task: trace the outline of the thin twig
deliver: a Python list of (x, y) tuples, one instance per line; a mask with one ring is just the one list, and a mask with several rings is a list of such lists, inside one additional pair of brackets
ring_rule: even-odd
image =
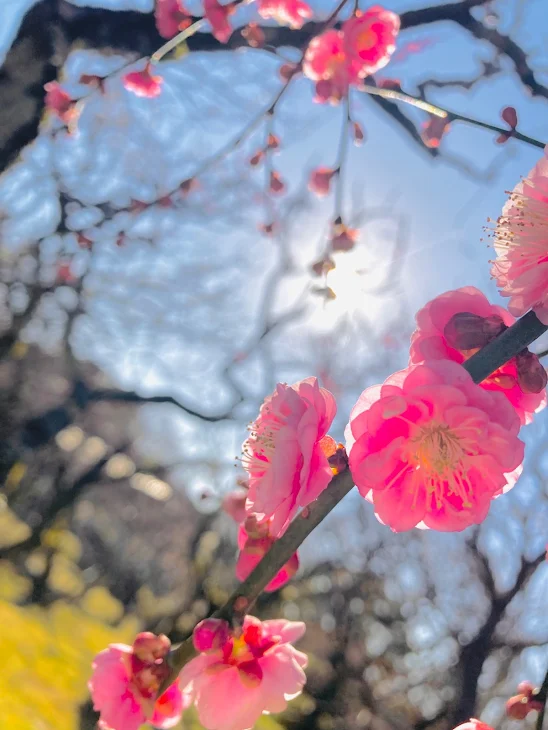
[(501, 134), (507, 135), (541, 149), (545, 149), (546, 143), (521, 133), (516, 130), (510, 130), (466, 116), (457, 112), (451, 111), (404, 93), (391, 89), (385, 89), (370, 85), (364, 84), (358, 88), (371, 95), (378, 96), (395, 103), (402, 102), (413, 106), (436, 116), (454, 121), (456, 120), (460, 121)]
[(542, 703), (542, 709), (539, 711), (536, 724), (536, 730), (542, 730), (544, 722), (545, 713), (546, 709), (546, 705), (548, 701), (548, 670), (547, 671), (543, 683), (539, 691), (535, 696), (535, 700)]

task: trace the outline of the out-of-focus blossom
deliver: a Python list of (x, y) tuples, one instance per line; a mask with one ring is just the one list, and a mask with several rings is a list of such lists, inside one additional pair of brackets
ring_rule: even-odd
[(288, 701), (301, 693), (306, 677), (303, 670), (307, 664), (307, 656), (292, 646), (305, 632), (305, 623), (288, 621), (281, 619), (262, 622), (251, 616), (246, 616), (240, 636), (231, 632), (227, 621), (207, 618), (194, 629), (194, 643), (199, 655), (186, 664), (179, 676), (181, 686), (191, 695), (197, 710), (200, 723), (208, 730), (250, 730), (263, 713), (276, 713), (285, 710)]
[(274, 393), (266, 398), (260, 410), (259, 416), (251, 426), (251, 434), (243, 446), (243, 465), (249, 475), (249, 491), (246, 506), (247, 514), (255, 516), (259, 523), (271, 521), (271, 534), (277, 537), (281, 534), (298, 510), (314, 501), (327, 486), (332, 477), (331, 469), (320, 442), (327, 433), (336, 412), (335, 399), (330, 392), (320, 387), (316, 378), (309, 378), (292, 385), (278, 384)]
[(509, 297), (508, 309), (514, 316), (521, 316), (532, 308), (543, 324), (548, 324), (548, 151), (546, 147), (543, 156), (525, 179), (516, 185), (498, 220), (494, 233), (494, 246), (497, 256), (492, 265), (491, 273), (496, 279), (502, 296)]
[(273, 170), (270, 175), (269, 188), (270, 193), (275, 194), (282, 194), (285, 192), (286, 188), (285, 184), (282, 179), (279, 173)]
[(361, 146), (365, 138), (364, 132), (362, 126), (358, 122), (354, 122), (352, 127), (354, 142), (356, 146)]
[(359, 237), (359, 231), (347, 226), (339, 220), (334, 223), (330, 243), (332, 251), (348, 251), (353, 249)]
[(444, 531), (458, 531), (485, 520), (492, 499), (513, 487), (521, 469), (525, 445), (518, 439), (519, 419), (509, 402), (501, 393), (486, 390), (475, 384), (462, 366), (448, 360), (430, 360), (393, 374), (384, 383), (364, 390), (352, 412), (346, 431), (350, 470), (361, 494), (374, 503), (377, 517), (395, 531), (408, 530), (418, 525)]
[(312, 17), (312, 10), (308, 4), (302, 0), (258, 0), (258, 12), (264, 19), (274, 19), (281, 25), (286, 25), (293, 29), (300, 29), (306, 21)]
[(230, 15), (234, 12), (234, 7), (231, 3), (226, 5), (221, 5), (218, 0), (204, 0), (204, 14), (211, 26), (213, 35), (220, 43), (227, 43), (233, 31), (233, 29), (228, 19)]
[(325, 256), (320, 259), (311, 265), (311, 269), (313, 273), (317, 276), (321, 276), (327, 273), (335, 268), (335, 263), (329, 256)]
[(285, 63), (279, 68), (278, 72), (280, 76), (283, 81), (288, 82), (295, 74), (299, 72), (299, 67), (295, 64)]
[[(257, 523), (256, 517), (250, 516), (240, 526), (238, 534), (238, 544), (240, 551), (236, 566), (236, 577), (241, 581), (245, 580), (251, 572), (275, 543), (277, 538), (271, 534), (271, 522)], [(299, 565), (298, 555), (296, 551), (265, 588), (266, 593), (278, 590), (290, 580), (297, 572)]]
[(269, 134), (267, 140), (267, 149), (274, 151), (279, 149), (280, 147), (280, 139), (277, 135), (270, 133)]
[(471, 718), (470, 720), (456, 727), (454, 730), (493, 730), (493, 728), (487, 724), (475, 718)]
[(336, 104), (347, 94), (350, 83), (359, 81), (358, 68), (348, 63), (344, 48), (344, 40), (342, 32), (334, 29), (330, 29), (315, 37), (311, 40), (305, 53), (303, 65), (303, 72), (307, 77), (316, 82), (316, 92), (315, 101), (320, 103), (329, 102)]
[(306, 76), (316, 82), (316, 101), (336, 103), (347, 94), (350, 85), (359, 85), (365, 77), (374, 73), (386, 65), (395, 48), (395, 43), (400, 23), (398, 15), (379, 6), (373, 6), (365, 12), (358, 11), (342, 25), (341, 31), (330, 29), (312, 39), (305, 53), (303, 69)]
[(247, 498), (247, 489), (239, 489), (229, 492), (224, 498), (222, 504), (222, 508), (233, 520), (239, 524), (245, 520), (246, 516), (245, 505)]
[(442, 117), (430, 113), (428, 121), (423, 123), (421, 134), (421, 138), (426, 147), (433, 149), (438, 148), (444, 135), (450, 130), (450, 120), (448, 116)]
[(263, 46), (265, 42), (265, 35), (262, 29), (258, 24), (254, 22), (250, 22), (247, 26), (242, 29), (241, 33), (248, 43), (250, 47), (259, 48)]
[(264, 150), (260, 149), (259, 148), (252, 156), (249, 161), (249, 164), (254, 167), (258, 166), (263, 159), (264, 157)]
[(531, 711), (542, 711), (543, 703), (536, 698), (538, 691), (532, 683), (528, 681), (523, 681), (517, 686), (518, 694), (510, 698), (506, 703), (506, 713), (508, 717), (517, 720), (523, 720)]
[(172, 38), (178, 33), (191, 25), (192, 20), (189, 13), (185, 9), (182, 0), (156, 0), (155, 11), (155, 20), (157, 29), (159, 33), (163, 38), (168, 39)]
[(158, 728), (171, 728), (179, 722), (183, 711), (190, 703), (190, 696), (182, 694), (178, 681), (170, 686), (160, 697), (156, 698), (159, 687), (170, 671), (164, 661), (170, 647), (169, 639), (163, 635), (157, 636), (148, 632), (138, 634), (133, 645), (113, 644), (96, 656), (93, 663), (93, 674), (89, 682), (89, 687), (95, 710), (100, 713), (99, 728), (103, 730), (137, 730), (144, 723), (148, 721)]
[(331, 180), (338, 170), (325, 167), (319, 167), (312, 171), (309, 180), (308, 187), (310, 191), (321, 197), (327, 196), (329, 193)]
[[(515, 318), (504, 308), (490, 304), (482, 292), (472, 286), (446, 292), (427, 303), (416, 315), (417, 327), (411, 338), (410, 355), (410, 364), (416, 364), (425, 360), (438, 359), (449, 359), (459, 363), (464, 362), (515, 322)], [(510, 402), (515, 409), (522, 424), (531, 423), (534, 414), (546, 406), (546, 374), (537, 357), (526, 350), (518, 356), (508, 361), (480, 383), (480, 387), (488, 390), (501, 392)]]
[(55, 115), (67, 126), (74, 124), (78, 116), (78, 112), (74, 101), (56, 80), (45, 84), (44, 88), (46, 92), (44, 103), (47, 110)]
[(163, 82), (163, 78), (153, 74), (151, 64), (148, 62), (143, 70), (131, 72), (123, 76), (123, 84), (126, 89), (140, 97), (151, 98), (159, 96), (161, 92), (161, 86)]
[(375, 73), (387, 64), (395, 50), (395, 43), (400, 27), (400, 17), (395, 13), (376, 5), (363, 12), (357, 10), (355, 15), (346, 21), (342, 27), (345, 53), (350, 63), (357, 63), (359, 67), (358, 77), (362, 78)]

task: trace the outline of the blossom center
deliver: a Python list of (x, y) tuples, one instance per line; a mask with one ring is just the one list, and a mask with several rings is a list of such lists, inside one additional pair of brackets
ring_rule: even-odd
[(369, 50), (375, 46), (377, 42), (377, 37), (371, 28), (369, 28), (358, 35), (358, 39), (357, 46), (359, 51), (364, 51)]
[(427, 508), (441, 508), (445, 500), (451, 496), (457, 496), (462, 502), (462, 507), (471, 507), (470, 496), (471, 485), (467, 477), (465, 462), (466, 452), (459, 437), (446, 424), (432, 423), (420, 428), (419, 432), (410, 442), (410, 462), (414, 467), (413, 490), (415, 503), (421, 488), (426, 489), (428, 498)]

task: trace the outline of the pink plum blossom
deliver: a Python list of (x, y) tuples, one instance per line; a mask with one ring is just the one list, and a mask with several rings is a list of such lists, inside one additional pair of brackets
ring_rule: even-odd
[(101, 730), (137, 730), (144, 723), (148, 721), (158, 728), (171, 728), (179, 722), (183, 711), (190, 703), (190, 697), (182, 693), (178, 682), (174, 683), (156, 700), (156, 695), (161, 683), (168, 673), (168, 669), (164, 661), (170, 647), (169, 639), (163, 635), (157, 636), (148, 632), (138, 634), (133, 645), (113, 644), (98, 654), (92, 664), (93, 674), (88, 684), (93, 701), (94, 709), (100, 713), (100, 719), (98, 725)]
[(163, 77), (153, 75), (151, 63), (147, 63), (144, 69), (126, 74), (123, 78), (123, 84), (126, 89), (140, 97), (153, 98), (160, 95), (163, 81)]
[(336, 412), (336, 401), (330, 392), (320, 387), (317, 378), (311, 377), (292, 385), (278, 384), (274, 393), (266, 398), (260, 410), (259, 416), (251, 426), (251, 432), (243, 447), (243, 465), (249, 476), (249, 490), (246, 510), (248, 515), (254, 515), (260, 524), (271, 519), (271, 534), (276, 537), (280, 535), (300, 508), (312, 503), (327, 486), (333, 474), (320, 442), (327, 433)]
[(185, 9), (181, 0), (156, 0), (155, 11), (155, 20), (157, 29), (162, 38), (169, 39), (173, 37), (181, 31), (190, 26), (192, 21), (190, 15)]
[(321, 103), (328, 102), (336, 104), (347, 94), (350, 83), (357, 83), (359, 79), (357, 66), (349, 65), (344, 48), (344, 38), (342, 32), (334, 29), (330, 29), (312, 39), (309, 44), (305, 54), (303, 65), (303, 72), (307, 77), (316, 82), (316, 92), (315, 101)]
[(208, 730), (249, 730), (263, 713), (281, 712), (286, 708), (288, 700), (300, 694), (306, 679), (303, 669), (307, 666), (307, 656), (294, 648), (291, 643), (299, 639), (305, 631), (305, 623), (288, 621), (281, 619), (261, 622), (256, 617), (246, 616), (240, 636), (230, 632), (228, 622), (216, 619), (206, 619), (194, 629), (194, 643), (199, 655), (186, 664), (179, 676), (181, 686), (191, 695), (196, 707), (200, 723)]
[[(427, 303), (416, 315), (417, 328), (411, 337), (410, 365), (432, 359), (449, 359), (461, 364), (480, 348), (515, 322), (515, 318), (502, 307), (490, 304), (482, 292), (472, 286), (446, 292)], [(534, 413), (543, 409), (546, 404), (545, 381), (538, 392), (524, 391), (524, 385), (519, 369), (526, 354), (520, 354), (519, 358), (513, 358), (480, 383), (481, 387), (487, 390), (501, 392), (510, 402), (515, 409), (522, 424), (531, 423)], [(530, 358), (537, 357), (528, 352)], [(455, 329), (458, 323), (459, 331)]]
[(205, 17), (209, 22), (211, 26), (213, 36), (222, 43), (227, 43), (233, 31), (233, 29), (228, 19), (231, 14), (234, 12), (233, 4), (221, 5), (218, 0), (204, 0), (204, 13)]
[[(240, 581), (244, 581), (277, 540), (271, 535), (270, 522), (258, 524), (255, 516), (250, 516), (240, 526), (238, 534), (238, 544), (240, 551), (236, 566), (236, 576)], [(265, 587), (265, 592), (272, 592), (278, 590), (290, 580), (296, 573), (299, 567), (299, 559), (296, 551), (271, 581)]]
[(303, 26), (304, 22), (312, 17), (313, 13), (309, 5), (301, 0), (258, 0), (258, 12), (260, 16), (266, 19), (274, 19), (281, 25), (288, 26), (293, 29), (299, 29)]
[(399, 30), (400, 22), (398, 15), (379, 6), (373, 6), (365, 12), (358, 11), (342, 25), (341, 30), (330, 29), (312, 39), (305, 53), (303, 71), (306, 76), (316, 82), (316, 101), (336, 103), (347, 94), (350, 85), (359, 86), (365, 77), (374, 73), (386, 65), (395, 49), (395, 41)]
[(364, 12), (356, 11), (355, 15), (346, 21), (342, 27), (345, 52), (350, 62), (355, 62), (359, 67), (359, 77), (363, 78), (376, 72), (386, 66), (395, 50), (395, 43), (400, 27), (400, 17), (395, 13), (376, 5)]
[(539, 160), (528, 176), (516, 185), (499, 218), (494, 233), (494, 246), (497, 256), (492, 265), (491, 273), (496, 280), (502, 296), (509, 297), (508, 309), (514, 316), (521, 316), (532, 308), (538, 317), (544, 324), (548, 324), (548, 149), (545, 148), (543, 157)]
[(346, 432), (349, 467), (360, 493), (374, 504), (377, 517), (395, 531), (404, 531), (419, 526), (445, 531), (459, 531), (485, 520), (492, 499), (513, 487), (521, 469), (524, 447), (517, 435), (520, 427), (519, 418), (507, 399), (500, 393), (486, 390), (478, 386), (461, 366), (449, 360), (429, 360), (391, 375), (383, 385), (372, 386), (364, 391), (352, 411)]

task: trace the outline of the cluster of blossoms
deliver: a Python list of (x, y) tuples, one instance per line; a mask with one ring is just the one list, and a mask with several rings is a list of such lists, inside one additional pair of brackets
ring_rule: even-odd
[(312, 39), (305, 54), (303, 68), (304, 74), (316, 83), (316, 101), (336, 103), (346, 96), (351, 85), (359, 86), (366, 77), (375, 73), (386, 65), (395, 49), (395, 43), (400, 25), (400, 20), (398, 15), (379, 6), (374, 6), (363, 12), (358, 10), (351, 18), (344, 22), (340, 30), (330, 29)]
[[(348, 468), (361, 496), (373, 503), (377, 518), (397, 533), (417, 527), (456, 532), (484, 521), (492, 501), (513, 487), (520, 475), (525, 449), (518, 432), (546, 405), (547, 375), (538, 358), (525, 347), (477, 385), (462, 364), (501, 335), (530, 308), (548, 325), (548, 154), (513, 191), (494, 232), (497, 257), (491, 268), (503, 295), (509, 297), (509, 311), (492, 304), (473, 286), (449, 291), (428, 302), (417, 314), (407, 367), (363, 391), (351, 412), (345, 432), (346, 450), (327, 435), (336, 413), (335, 397), (311, 377), (292, 385), (280, 384), (264, 402), (243, 446), (244, 490), (227, 496), (223, 507), (239, 525), (236, 576), (243, 582), (291, 525), (328, 487), (334, 475)], [(263, 713), (279, 712), (303, 690), (307, 658), (291, 645), (304, 634), (304, 624), (282, 620), (263, 621), (247, 615), (239, 626), (217, 618), (204, 619), (193, 631), (191, 656), (170, 688), (163, 690), (171, 674), (167, 659), (171, 644), (165, 636), (140, 633), (132, 646), (112, 645), (96, 657), (89, 685), (101, 730), (137, 730), (145, 720), (160, 728), (174, 727), (185, 708), (194, 703), (201, 723), (208, 730), (249, 730)], [(328, 30), (312, 40), (304, 57), (303, 72), (316, 82), (316, 100), (338, 102), (354, 86), (389, 62), (399, 28), (398, 16), (377, 6), (363, 13), (358, 11), (337, 30)], [(300, 0), (259, 0), (259, 13), (298, 28), (309, 15), (309, 7)], [(188, 25), (190, 19), (179, 0), (158, 0), (156, 14), (159, 31), (167, 38)], [(531, 712), (542, 710), (546, 698), (527, 681), (507, 703), (507, 715), (522, 720)], [(217, 39), (226, 43), (232, 31), (228, 18), (235, 6), (204, 0), (204, 12)], [(142, 71), (125, 74), (126, 88), (145, 96), (158, 95), (161, 83), (148, 64)], [(48, 90), (50, 107), (67, 125), (74, 113), (72, 100), (55, 85)], [(299, 563), (296, 551), (266, 585), (266, 591), (278, 590), (296, 573)], [(330, 250), (349, 250), (357, 235), (337, 218)], [(314, 172), (309, 187), (324, 196), (338, 170), (322, 168)], [(253, 166), (280, 143), (273, 135), (251, 161)], [(454, 730), (493, 730), (487, 724), (473, 718)], [(280, 192), (284, 184), (275, 172), (270, 184), (273, 192)], [(428, 132), (430, 142), (440, 137), (445, 127)], [(518, 121), (506, 114), (511, 135)], [(318, 263), (324, 272), (327, 259)]]
[(194, 702), (201, 724), (208, 730), (249, 730), (264, 712), (282, 712), (289, 700), (300, 694), (305, 682), (306, 655), (291, 646), (304, 634), (305, 624), (281, 619), (262, 622), (251, 616), (246, 616), (239, 631), (233, 631), (225, 620), (207, 619), (196, 626), (193, 635), (195, 657), (186, 664), (176, 681), (160, 697), (156, 698), (159, 687), (169, 671), (165, 658), (171, 642), (165, 637), (147, 633), (138, 635), (133, 646), (112, 645), (96, 656), (89, 686), (95, 710), (100, 712), (99, 726), (101, 730), (137, 730), (146, 721), (161, 729), (173, 727), (178, 723), (184, 710)]

